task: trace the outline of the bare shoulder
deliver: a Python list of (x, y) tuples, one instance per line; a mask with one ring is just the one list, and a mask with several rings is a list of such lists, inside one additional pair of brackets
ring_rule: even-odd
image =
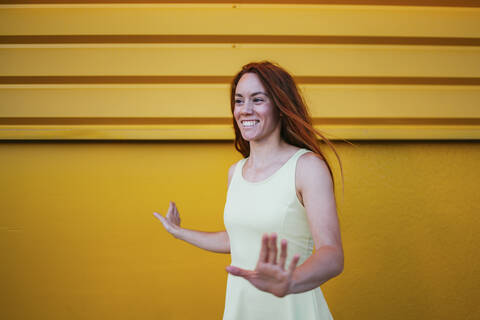
[(309, 186), (324, 187), (331, 187), (333, 184), (331, 175), (327, 165), (326, 161), (321, 158), (313, 152), (307, 152), (299, 157), (297, 164), (296, 171), (296, 182), (298, 189), (302, 190), (306, 187), (307, 189)]

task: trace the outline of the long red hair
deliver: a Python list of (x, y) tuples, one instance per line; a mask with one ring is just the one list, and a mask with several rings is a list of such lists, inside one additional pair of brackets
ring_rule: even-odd
[[(243, 66), (241, 70), (235, 75), (231, 83), (231, 90), (230, 94), (231, 106), (231, 111), (233, 116), (235, 105), (235, 97), (236, 87), (241, 77), (246, 73), (255, 73), (259, 78), (266, 90), (269, 97), (281, 115), (281, 138), (287, 143), (301, 148), (305, 148), (313, 152), (327, 164), (334, 186), (335, 184), (331, 167), (321, 150), (316, 134), (334, 151), (340, 165), (342, 180), (343, 183), (343, 170), (340, 158), (333, 144), (319, 131), (313, 127), (312, 120), (306, 105), (294, 80), (288, 72), (279, 66), (269, 61), (262, 61), (249, 63)], [(234, 117), (233, 118), (233, 123), (235, 134), (235, 147), (244, 157), (248, 157), (250, 153), (250, 147), (249, 142), (244, 139)]]

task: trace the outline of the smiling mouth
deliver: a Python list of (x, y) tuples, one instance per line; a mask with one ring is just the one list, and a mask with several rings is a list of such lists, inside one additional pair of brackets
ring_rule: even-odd
[(240, 122), (242, 123), (242, 124), (244, 128), (248, 128), (256, 126), (260, 121), (258, 120), (245, 120)]

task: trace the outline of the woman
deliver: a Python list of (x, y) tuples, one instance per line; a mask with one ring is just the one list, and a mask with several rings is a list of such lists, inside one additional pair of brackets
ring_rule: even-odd
[[(332, 319), (331, 314), (319, 286), (326, 281), (340, 274), (343, 269), (343, 251), (336, 208), (332, 173), (319, 148), (315, 134), (319, 135), (331, 146), (328, 140), (313, 128), (311, 120), (294, 80), (285, 70), (270, 62), (248, 63), (233, 79), (231, 87), (231, 107), (235, 132), (235, 147), (245, 158), (232, 165), (228, 173), (228, 190), (224, 214), (225, 232), (204, 232), (180, 228), (180, 218), (175, 203), (171, 202), (166, 217), (154, 212), (167, 231), (177, 238), (207, 250), (231, 254), (232, 264), (225, 269), (228, 273), (224, 320), (285, 319)], [(276, 238), (283, 238), (278, 246)], [(316, 249), (312, 255), (313, 243)]]

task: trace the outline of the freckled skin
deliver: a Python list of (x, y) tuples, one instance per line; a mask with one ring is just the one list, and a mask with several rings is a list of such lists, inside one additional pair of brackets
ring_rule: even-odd
[[(253, 73), (245, 73), (240, 79), (237, 85), (235, 93), (235, 100), (234, 117), (240, 129), (243, 138), (248, 141), (260, 141), (271, 135), (275, 130), (279, 130), (280, 122), (279, 113), (269, 98), (265, 89), (257, 75)], [(254, 127), (246, 127), (240, 122), (243, 120), (254, 120), (260, 120)]]

